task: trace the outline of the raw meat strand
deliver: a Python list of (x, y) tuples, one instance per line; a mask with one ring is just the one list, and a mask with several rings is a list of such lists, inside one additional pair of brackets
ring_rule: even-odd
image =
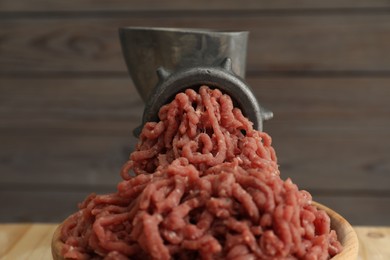
[(271, 212), (273, 211), (275, 207), (274, 194), (272, 190), (265, 183), (260, 181), (257, 179), (247, 175), (243, 174), (241, 174), (237, 171), (238, 172), (234, 173), (236, 178), (238, 182), (239, 183), (245, 187), (251, 187), (257, 190), (263, 192), (261, 193), (265, 195), (265, 202), (255, 200), (255, 204), (256, 203), (258, 208), (263, 209), (263, 211), (267, 212)]
[(114, 239), (109, 239), (107, 238), (109, 235), (105, 229), (105, 226), (107, 226), (119, 223), (126, 221), (129, 217), (129, 213), (123, 213), (121, 214), (111, 215), (98, 218), (93, 225), (93, 229), (100, 243), (99, 242), (100, 247), (104, 248), (107, 252), (114, 251), (119, 251), (126, 255), (131, 255), (138, 251), (137, 250), (138, 246), (129, 245), (123, 241), (118, 240), (118, 238)]
[(170, 148), (171, 146), (171, 141), (173, 137), (176, 133), (178, 126), (176, 115), (178, 111), (177, 106), (177, 102), (175, 99), (173, 102), (168, 105), (165, 105), (168, 107), (167, 112), (167, 118), (165, 122), (165, 125), (167, 129), (165, 133), (164, 134), (164, 141), (165, 147)]
[(213, 159), (212, 153), (202, 154), (193, 151), (198, 149), (197, 145), (194, 141), (190, 141), (183, 146), (182, 152), (182, 156), (186, 157), (191, 163), (196, 164), (200, 164), (206, 162), (207, 162)]
[(221, 117), (221, 125), (224, 125), (227, 130), (228, 128), (231, 132), (234, 129), (240, 129), (244, 126), (243, 125), (240, 121), (236, 119), (233, 113), (233, 108), (234, 110), (233, 104), (229, 96), (225, 95), (222, 95), (220, 99), (221, 103), (221, 109), (220, 107)]
[(258, 245), (255, 237), (250, 230), (251, 223), (249, 223), (245, 221), (238, 221), (232, 217), (227, 220), (226, 221), (226, 225), (231, 229), (236, 232), (241, 233), (242, 241), (242, 242), (246, 244), (251, 251), (253, 253), (258, 257), (262, 257), (264, 256), (261, 249)]
[(215, 157), (208, 163), (210, 166), (222, 163), (224, 161), (226, 154), (226, 141), (223, 134), (222, 133), (220, 128), (219, 123), (215, 115), (215, 110), (210, 99), (210, 97), (207, 92), (207, 88), (201, 87), (199, 92), (201, 96), (205, 106), (207, 107), (206, 113), (207, 113), (215, 135), (218, 141), (217, 140), (217, 145), (218, 149)]
[(141, 195), (140, 196), (140, 202), (139, 209), (142, 210), (147, 210), (152, 203), (151, 200), (152, 195), (162, 187), (170, 187), (172, 184), (173, 180), (171, 179), (155, 179), (157, 180), (153, 180), (153, 182), (146, 186)]
[(157, 123), (155, 122), (150, 122), (146, 123), (144, 127), (142, 132), (143, 136), (144, 137), (149, 140), (152, 139), (156, 139), (162, 134), (165, 129), (164, 123), (161, 121)]
[(161, 121), (147, 123), (141, 133), (136, 149), (121, 169), (122, 182), (118, 184), (116, 193), (105, 195), (91, 194), (80, 206), (80, 210), (64, 223), (60, 237), (65, 243), (64, 254), (72, 259), (102, 258), (107, 259), (168, 259), (180, 257), (180, 259), (267, 259), (282, 258), (289, 259), (300, 257), (326, 259), (338, 253), (342, 249), (335, 232), (331, 229), (328, 215), (311, 205), (311, 197), (309, 193), (300, 190), (288, 178), (285, 182), (280, 179), (275, 152), (271, 145), (271, 137), (265, 133), (254, 130), (250, 121), (244, 117), (239, 109), (235, 108), (229, 96), (202, 85), (198, 93), (191, 89), (177, 95), (173, 101), (160, 109), (159, 116)]
[(164, 199), (155, 204), (158, 213), (163, 213), (168, 212), (173, 208), (174, 208), (179, 205), (181, 199), (185, 191), (185, 181), (178, 177), (174, 178), (175, 185), (169, 195), (165, 197), (165, 201)]
[[(171, 113), (172, 114), (172, 109), (175, 112), (174, 117), (178, 117), (176, 113), (181, 112), (176, 108), (178, 107), (177, 102), (173, 101), (171, 104), (164, 106), (167, 107), (172, 107), (171, 109), (171, 110), (167, 109), (161, 109), (167, 113)], [(242, 114), (236, 111), (240, 111), (236, 109), (235, 108), (236, 114), (242, 117), (241, 121), (242, 120), (246, 122), (245, 123), (243, 123), (247, 125), (246, 129), (249, 130), (253, 131), (251, 124), (247, 119), (242, 116)], [(166, 147), (168, 150), (171, 143), (169, 140), (171, 139), (166, 137), (168, 136), (169, 138), (169, 132), (168, 130), (165, 134), (164, 138)], [(188, 136), (188, 135), (183, 136), (179, 137), (177, 131), (173, 141), (173, 143), (174, 143), (180, 140), (181, 138)], [(176, 146), (174, 144), (173, 146), (175, 155), (173, 156), (176, 157), (176, 158), (180, 156), (180, 150), (177, 150)], [(169, 122), (169, 126), (177, 128), (173, 126), (178, 124), (176, 120), (175, 121)], [(136, 173), (141, 172), (142, 172), (140, 168), (141, 167), (136, 167), (135, 171)], [(190, 151), (189, 147), (186, 147), (185, 151), (190, 154), (192, 154)], [(187, 105), (189, 106), (186, 106), (188, 111), (192, 110), (192, 106)], [(274, 154), (273, 148), (269, 147), (266, 149), (270, 149), (272, 154)], [(187, 141), (184, 141), (184, 143), (188, 143), (189, 139), (187, 137)], [(148, 132), (152, 131), (149, 128), (150, 126), (148, 125)], [(210, 155), (206, 155), (205, 160), (207, 160), (207, 157), (210, 157)], [(199, 160), (200, 156), (196, 157), (194, 158), (198, 160)], [(227, 121), (233, 121), (235, 120), (233, 117), (232, 119)], [(178, 97), (182, 97), (184, 96), (179, 94)], [(141, 138), (141, 143), (143, 142), (143, 138)], [(198, 107), (203, 107), (203, 106), (198, 105)], [(160, 111), (160, 116), (162, 116), (162, 114)], [(200, 130), (203, 128), (201, 127), (198, 129)], [(210, 114), (216, 114), (214, 113), (207, 113)], [(142, 145), (138, 146), (142, 148)], [(246, 163), (249, 163), (248, 159)], [(218, 153), (219, 150), (215, 152)], [(200, 89), (204, 89), (206, 88), (202, 88)], [(207, 100), (205, 100), (206, 102), (207, 104)], [(222, 97), (221, 100), (223, 100)], [(211, 107), (213, 107), (212, 104)], [(196, 109), (199, 110), (198, 108)], [(267, 136), (269, 135), (264, 135)]]
[(142, 227), (142, 231), (137, 239), (138, 242), (145, 252), (148, 252), (153, 259), (159, 259), (166, 260), (170, 259), (170, 255), (168, 249), (164, 244), (163, 240), (160, 235), (158, 230), (159, 230), (158, 224), (163, 220), (160, 214), (149, 215), (148, 213), (142, 212), (140, 218)]
[(150, 181), (152, 179), (153, 175), (147, 175), (145, 174), (141, 175), (137, 175), (137, 176), (133, 178), (127, 179), (129, 175), (126, 169), (125, 177), (125, 181), (120, 182), (117, 186), (118, 194), (123, 198), (127, 199), (139, 194), (145, 187)]
[(246, 255), (250, 253), (249, 248), (248, 250), (247, 246), (240, 244), (236, 245), (234, 245), (229, 251), (226, 256), (227, 259), (236, 259), (236, 258), (241, 256), (245, 254)]
[(249, 193), (244, 190), (239, 184), (235, 183), (232, 186), (232, 193), (233, 197), (237, 199), (242, 205), (248, 215), (252, 220), (253, 222), (257, 223), (257, 222), (259, 218), (259, 212), (257, 207)]
[(170, 213), (166, 216), (163, 222), (164, 226), (173, 230), (179, 229), (183, 228), (186, 224), (184, 219), (189, 213), (192, 209), (200, 207), (201, 205), (205, 203), (203, 202), (198, 198), (193, 198), (184, 202), (178, 206), (172, 209)]
[(207, 202), (207, 206), (208, 212), (209, 212), (218, 218), (227, 218), (232, 214), (234, 213), (232, 209), (233, 203), (232, 199), (212, 198)]

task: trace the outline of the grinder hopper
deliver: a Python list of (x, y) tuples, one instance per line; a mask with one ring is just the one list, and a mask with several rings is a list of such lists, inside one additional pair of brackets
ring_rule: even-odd
[[(132, 27), (119, 28), (120, 38), (123, 54), (131, 77), (140, 95), (145, 103), (145, 108), (141, 127), (148, 121), (157, 121), (157, 115), (160, 107), (172, 100), (175, 94), (189, 88), (196, 88), (202, 85), (218, 88), (231, 96), (233, 100), (246, 116), (253, 122), (256, 129), (262, 130), (262, 121), (273, 117), (272, 112), (267, 111), (260, 106), (249, 86), (244, 82), (246, 62), (248, 32), (228, 32), (199, 29), (167, 28)], [(138, 128), (134, 132), (137, 136), (142, 128)]]

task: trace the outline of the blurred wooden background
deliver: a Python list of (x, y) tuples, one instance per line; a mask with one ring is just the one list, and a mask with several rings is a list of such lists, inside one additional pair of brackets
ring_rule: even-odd
[(76, 205), (90, 192), (113, 192), (119, 179), (119, 170), (136, 143), (130, 131), (140, 122), (143, 105), (128, 75), (121, 53), (117, 30), (121, 26), (191, 27), (246, 30), (250, 31), (247, 80), (254, 89), (261, 104), (275, 112), (274, 119), (266, 123), (265, 130), (272, 135), (279, 159), (283, 178), (290, 177), (303, 189), (309, 190), (316, 200), (325, 204), (339, 212), (355, 225), (390, 225), (390, 2), (365, 0), (317, 1), (302, 0), (296, 1), (221, 1), (191, 1), (172, 0), (166, 1), (118, 0), (114, 1), (0, 0), (0, 202), (0, 221), (60, 221), (76, 209)]

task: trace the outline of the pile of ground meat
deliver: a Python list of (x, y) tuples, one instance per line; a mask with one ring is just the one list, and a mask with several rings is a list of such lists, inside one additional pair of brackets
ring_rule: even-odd
[(274, 150), (271, 146), (271, 136), (253, 129), (251, 122), (241, 114), (240, 109), (234, 107), (231, 98), (218, 90), (203, 86), (197, 91), (190, 89), (178, 94), (172, 102), (162, 107), (159, 113), (160, 122), (148, 122), (143, 128), (136, 149), (122, 168), (121, 175), (123, 179), (118, 185), (116, 193), (104, 195), (90, 195), (80, 206), (80, 210), (65, 221), (61, 231), (61, 239), (64, 243), (63, 252), (64, 258), (75, 259), (297, 259), (328, 259), (342, 250), (335, 231), (330, 229), (330, 220), (327, 214), (312, 205), (309, 192), (299, 190), (290, 179), (283, 181), (280, 177)]

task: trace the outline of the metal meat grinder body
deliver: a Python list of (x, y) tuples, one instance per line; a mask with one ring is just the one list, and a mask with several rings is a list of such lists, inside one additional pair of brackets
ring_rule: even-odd
[(253, 121), (255, 129), (262, 130), (264, 120), (272, 118), (273, 114), (260, 106), (250, 87), (244, 82), (246, 62), (248, 32), (219, 32), (210, 30), (198, 29), (163, 28), (135, 27), (126, 27), (119, 30), (123, 54), (131, 77), (138, 91), (145, 103), (145, 107), (141, 126), (133, 131), (138, 136), (144, 124), (150, 121), (158, 121), (158, 112), (161, 107), (172, 100), (176, 94), (188, 88), (197, 88), (203, 85), (219, 89), (230, 96), (246, 117)]

